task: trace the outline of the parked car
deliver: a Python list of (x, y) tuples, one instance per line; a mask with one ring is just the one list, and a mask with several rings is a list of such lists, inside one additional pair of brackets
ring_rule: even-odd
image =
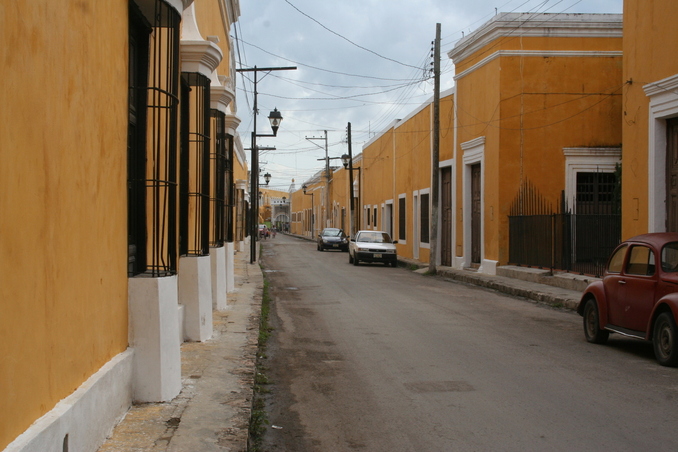
[(359, 230), (349, 242), (349, 262), (357, 266), (361, 262), (382, 262), (393, 267), (397, 267), (397, 254), (395, 245), (398, 241), (392, 241), (388, 233), (382, 231), (364, 230)]
[(317, 249), (322, 252), (326, 249), (339, 249), (342, 251), (348, 251), (348, 238), (342, 229), (336, 228), (324, 228), (317, 238)]
[(584, 292), (577, 311), (583, 318), (584, 333), (588, 342), (605, 344), (610, 333), (615, 333), (652, 342), (657, 361), (664, 366), (678, 366), (678, 329), (675, 322), (678, 317), (678, 233), (653, 233), (634, 237), (621, 243), (614, 251), (608, 261), (607, 267), (602, 280), (591, 283)]

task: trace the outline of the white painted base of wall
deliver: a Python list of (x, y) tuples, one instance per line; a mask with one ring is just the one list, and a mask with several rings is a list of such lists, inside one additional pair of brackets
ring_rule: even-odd
[(179, 347), (183, 344), (184, 340), (184, 332), (185, 310), (185, 306), (178, 304), (177, 307), (178, 315), (177, 330), (179, 333), (177, 335)]
[(204, 341), (210, 338), (213, 332), (212, 311), (212, 290), (210, 256), (192, 256), (180, 258), (179, 266), (180, 270), (178, 283), (179, 291), (179, 302), (185, 307), (184, 324), (184, 339), (191, 341)]
[(246, 250), (246, 246), (247, 246), (249, 242), (248, 239), (244, 239), (246, 240), (240, 241), (238, 243), (238, 247), (237, 245), (238, 252), (243, 252)]
[(129, 289), (129, 345), (135, 349), (134, 358), (133, 386), (134, 390), (133, 399), (137, 402), (156, 402), (172, 400), (181, 391), (181, 363), (180, 348), (181, 338), (178, 317), (178, 284), (177, 275), (159, 278), (136, 277), (128, 279)]
[(227, 242), (225, 245), (226, 272), (226, 286), (227, 292), (233, 292), (235, 289), (235, 262), (234, 258), (235, 252), (235, 246), (233, 242)]
[(490, 275), (496, 275), (497, 273), (497, 269), (498, 261), (483, 259), (479, 268), (477, 272)]
[(453, 268), (458, 269), (464, 269), (466, 265), (466, 262), (464, 256), (457, 256), (453, 257)]
[(67, 434), (68, 451), (95, 451), (102, 445), (106, 438), (128, 410), (132, 403), (133, 349), (128, 349), (115, 357), (94, 374), (70, 395), (62, 400), (51, 410), (35, 422), (23, 433), (7, 446), (4, 452), (62, 452)]
[(222, 246), (217, 248), (210, 248), (211, 277), (212, 291), (212, 309), (220, 311), (225, 310), (227, 306), (226, 263), (226, 248)]

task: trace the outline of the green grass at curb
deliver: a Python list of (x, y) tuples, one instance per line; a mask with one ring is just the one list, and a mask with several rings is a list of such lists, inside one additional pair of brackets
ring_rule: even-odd
[(257, 358), (255, 367), (252, 410), (249, 426), (249, 431), (248, 452), (260, 452), (264, 435), (266, 431), (266, 427), (269, 423), (265, 408), (265, 403), (263, 395), (270, 392), (267, 386), (270, 382), (264, 370), (266, 370), (261, 361), (266, 358), (266, 346), (273, 330), (269, 323), (270, 308), (271, 300), (269, 290), (269, 282), (264, 275), (264, 282), (259, 329)]

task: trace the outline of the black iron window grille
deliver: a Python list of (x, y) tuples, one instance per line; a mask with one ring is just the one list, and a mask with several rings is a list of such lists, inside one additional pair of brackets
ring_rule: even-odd
[(177, 174), (177, 151), (179, 35), (180, 14), (162, 0), (143, 3), (143, 10), (134, 2), (130, 2), (129, 88), (128, 163), (128, 209), (129, 255), (128, 272), (130, 276), (143, 275), (158, 277), (176, 274), (177, 267), (176, 256), (177, 230), (176, 226)]
[(224, 217), (225, 235), (224, 239), (228, 242), (234, 242), (235, 234), (235, 218), (234, 213), (236, 201), (236, 195), (234, 175), (234, 136), (225, 133), (225, 162), (224, 173), (225, 171), (224, 184), (225, 193), (224, 202)]
[(180, 230), (179, 251), (181, 256), (209, 256), (210, 171), (210, 79), (200, 73), (182, 73), (182, 92), (181, 115), (182, 133), (180, 161)]
[(211, 163), (210, 216), (212, 220), (212, 226), (210, 230), (210, 247), (222, 247), (226, 239), (226, 199), (227, 195), (226, 188), (226, 148), (227, 138), (225, 135), (225, 113), (213, 109), (211, 112), (211, 129), (213, 132), (210, 155)]

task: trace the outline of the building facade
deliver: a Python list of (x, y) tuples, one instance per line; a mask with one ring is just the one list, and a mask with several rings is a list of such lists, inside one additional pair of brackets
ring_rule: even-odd
[[(509, 218), (561, 213), (587, 201), (582, 174), (592, 174), (597, 188), (605, 180), (601, 173), (613, 173), (621, 155), (621, 133), (620, 122), (622, 82), (622, 24), (620, 15), (516, 14), (500, 14), (458, 42), (448, 54), (455, 64), (456, 96), (455, 192), (456, 202), (456, 250), (453, 266), (458, 268), (477, 267), (479, 271), (494, 274), (497, 266), (514, 261), (509, 238), (519, 235), (517, 229), (510, 231)], [(550, 247), (536, 242), (525, 236), (526, 246), (532, 249)]]
[(622, 199), (622, 235), (624, 239), (648, 232), (678, 231), (678, 181), (676, 166), (678, 159), (678, 98), (678, 61), (669, 43), (678, 40), (678, 31), (673, 23), (678, 14), (678, 4), (669, 0), (624, 0), (624, 58), (623, 77), (625, 82), (622, 123), (623, 132)]
[(233, 254), (245, 239), (239, 218), (246, 207), (246, 194), (238, 182), (246, 179), (247, 167), (236, 130), (238, 126), (229, 29), (239, 15), (238, 0), (124, 0), (55, 2), (39, 0), (2, 7), (0, 40), (7, 83), (1, 88), (4, 107), (0, 113), (0, 208), (2, 216), (0, 271), (5, 278), (0, 286), (3, 314), (0, 318), (0, 384), (6, 392), (0, 400), (0, 450), (95, 450), (133, 402), (172, 400), (181, 390), (180, 344), (184, 340), (204, 340), (211, 335), (211, 311), (226, 308), (228, 287), (233, 288)]

